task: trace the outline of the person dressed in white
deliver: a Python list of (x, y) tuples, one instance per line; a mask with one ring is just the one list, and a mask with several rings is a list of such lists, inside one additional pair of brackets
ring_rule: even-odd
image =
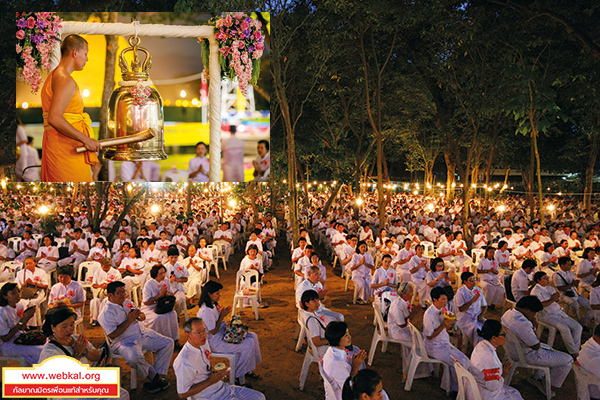
[(156, 247), (154, 239), (144, 239), (143, 246), (147, 248), (145, 250), (142, 254), (142, 258), (144, 262), (144, 271), (148, 271), (155, 265), (159, 265), (162, 261), (163, 257), (161, 252)]
[(506, 338), (501, 323), (496, 320), (489, 319), (485, 321), (481, 329), (478, 331), (482, 339), (475, 347), (471, 356), (469, 370), (475, 379), (481, 396), (482, 400), (524, 400), (518, 390), (504, 384), (504, 380), (510, 371), (511, 367), (510, 361), (506, 361), (504, 365), (501, 363), (497, 353), (497, 348), (505, 344)]
[[(319, 296), (319, 300), (323, 300), (327, 294), (327, 289), (324, 289), (322, 283), (320, 282), (321, 272), (318, 266), (309, 266), (307, 278), (298, 286), (295, 293), (296, 305), (299, 309), (302, 309), (301, 299), (304, 292), (308, 290), (313, 290), (317, 292)], [(330, 319), (343, 321), (344, 318), (343, 314), (331, 311), (325, 307), (321, 303), (318, 310), (320, 314), (325, 316)]]
[(4, 356), (21, 356), (31, 365), (36, 364), (43, 346), (18, 345), (13, 342), (19, 337), (29, 322), (34, 316), (36, 310), (35, 306), (26, 309), (20, 301), (20, 290), (17, 284), (13, 282), (6, 282), (1, 285), (0, 292), (0, 353)]
[(195, 148), (196, 156), (189, 160), (188, 166), (189, 182), (209, 182), (208, 174), (209, 172), (209, 161), (206, 155), (208, 151), (208, 146), (203, 142), (198, 142)]
[(82, 319), (83, 315), (83, 310), (86, 299), (85, 293), (80, 283), (72, 280), (73, 272), (73, 267), (69, 265), (58, 267), (57, 273), (59, 282), (52, 286), (48, 299), (48, 307), (51, 308), (65, 306), (73, 308), (77, 312), (78, 319)]
[[(505, 312), (501, 319), (503, 325), (517, 338), (518, 342), (522, 349), (527, 363), (535, 365), (549, 367), (550, 371), (551, 385), (554, 387), (560, 388), (569, 373), (573, 359), (570, 355), (556, 350), (552, 350), (542, 347), (534, 329), (534, 322), (537, 327), (536, 314), (544, 309), (540, 300), (535, 296), (524, 296), (516, 303), (516, 307)], [(537, 370), (531, 383), (544, 392), (544, 385), (541, 380), (543, 377), (543, 371)], [(513, 349), (507, 348), (508, 352), (512, 359), (518, 359)]]
[(308, 331), (308, 336), (317, 349), (319, 359), (323, 357), (328, 348), (329, 344), (325, 337), (325, 330), (328, 323), (335, 320), (319, 311), (321, 305), (318, 293), (314, 290), (310, 290), (303, 291), (300, 301), (302, 308), (301, 314), (305, 325)]
[(395, 261), (395, 265), (398, 278), (402, 282), (406, 281), (410, 282), (412, 276), (410, 272), (409, 263), (412, 258), (416, 253), (411, 247), (413, 242), (409, 239), (407, 237), (404, 241), (404, 247), (400, 251)]
[(190, 305), (193, 306), (200, 294), (200, 286), (205, 282), (207, 270), (203, 261), (199, 256), (195, 246), (193, 244), (188, 247), (188, 257), (184, 259), (184, 265), (189, 274), (187, 281), (184, 285)]
[(144, 286), (143, 284), (147, 276), (144, 276), (144, 261), (139, 256), (139, 249), (132, 247), (128, 252), (128, 257), (124, 258), (120, 264), (118, 269), (123, 277), (123, 282), (125, 283), (127, 292), (131, 290), (137, 285)]
[(583, 251), (582, 259), (578, 265), (577, 270), (576, 277), (580, 280), (579, 287), (590, 292), (591, 292), (591, 284), (595, 281), (596, 275), (600, 269), (596, 264), (596, 255), (594, 249), (588, 247)]
[[(25, 285), (35, 290), (34, 296), (28, 299), (21, 297), (20, 303), (24, 309), (34, 306), (38, 307), (43, 303), (46, 298), (46, 290), (49, 285), (49, 276), (45, 271), (40, 268), (36, 267), (35, 259), (32, 257), (27, 257), (24, 262), (24, 268), (17, 272), (15, 279), (16, 282), (22, 290)], [(28, 321), (28, 326), (37, 326), (36, 318), (33, 318)]]
[(488, 243), (487, 235), (484, 232), (483, 226), (478, 226), (477, 229), (477, 233), (474, 235), (473, 240), (473, 248), (479, 249), (487, 247)]
[(93, 297), (90, 303), (90, 323), (93, 327), (98, 325), (97, 321), (102, 307), (103, 301), (106, 297), (106, 289), (108, 284), (115, 281), (121, 281), (122, 279), (121, 273), (116, 269), (112, 267), (112, 260), (109, 258), (104, 258), (101, 262), (101, 268), (96, 268), (92, 278), (92, 291)]
[(411, 258), (409, 265), (409, 270), (411, 274), (411, 280), (416, 286), (421, 307), (425, 309), (431, 301), (430, 294), (429, 296), (430, 288), (425, 281), (427, 272), (430, 271), (428, 258), (423, 256), (424, 250), (424, 246), (420, 244), (415, 247), (416, 255)]
[(37, 252), (36, 259), (38, 266), (47, 272), (54, 270), (57, 266), (58, 256), (59, 258), (58, 248), (52, 245), (53, 240), (50, 235), (45, 235), (43, 241), (44, 246), (40, 246)]
[[(403, 373), (407, 373), (411, 359), (412, 337), (409, 325), (409, 320), (413, 319), (416, 313), (416, 309), (413, 309), (411, 302), (414, 291), (412, 285), (408, 282), (401, 282), (398, 286), (397, 290), (398, 296), (391, 304), (389, 308), (387, 319), (388, 332), (391, 338), (400, 342), (403, 346)], [(415, 377), (418, 378), (417, 374)]]
[(184, 307), (188, 307), (186, 300), (186, 290), (184, 286), (188, 281), (190, 273), (183, 260), (181, 259), (180, 254), (175, 246), (169, 247), (167, 261), (163, 265), (166, 270), (165, 279), (168, 283), (168, 292), (172, 293), (175, 296), (176, 300), (175, 310), (178, 316), (183, 311)]
[(208, 330), (201, 318), (192, 317), (182, 325), (187, 338), (187, 341), (174, 361), (173, 366), (177, 381), (177, 392), (180, 399), (207, 400), (228, 400), (232, 399), (247, 400), (265, 400), (265, 396), (261, 393), (245, 387), (227, 384), (222, 381), (229, 376), (229, 369), (218, 371), (213, 371), (211, 365), (211, 348), (207, 340)]
[(101, 262), (103, 258), (111, 258), (110, 252), (105, 244), (105, 240), (101, 238), (98, 238), (95, 243), (93, 247), (89, 251), (87, 260), (90, 261)]
[(356, 252), (353, 257), (351, 264), (350, 271), (352, 271), (352, 280), (358, 288), (358, 296), (357, 303), (362, 304), (367, 304), (372, 295), (371, 285), (371, 273), (374, 267), (374, 262), (371, 254), (367, 252), (368, 249), (366, 241), (359, 241), (357, 247)]
[(514, 263), (515, 267), (520, 269), (525, 259), (533, 259), (534, 257), (533, 251), (529, 247), (532, 241), (527, 237), (523, 242), (523, 243), (515, 248), (512, 253), (516, 259)]
[(342, 395), (343, 400), (349, 399), (374, 400), (389, 400), (389, 397), (383, 388), (382, 378), (375, 371), (368, 369), (364, 369), (358, 371), (354, 377), (347, 379), (343, 388)]
[(531, 259), (527, 259), (522, 263), (522, 268), (516, 271), (512, 276), (511, 285), (511, 289), (513, 296), (517, 302), (523, 297), (529, 295), (531, 291), (532, 287), (534, 283), (530, 277), (530, 276), (537, 266), (535, 260)]
[[(600, 365), (600, 325), (597, 325), (593, 333), (593, 336), (585, 343), (583, 345), (579, 353), (579, 356), (577, 360), (581, 367), (596, 376), (596, 379), (600, 380), (600, 368), (597, 367)], [(589, 385), (590, 398), (596, 399), (600, 398), (600, 387), (597, 385)]]
[(541, 262), (540, 269), (548, 273), (557, 271), (557, 262), (559, 257), (554, 253), (554, 246), (552, 242), (544, 244), (544, 252), (541, 254), (540, 259)]
[(86, 260), (89, 252), (89, 246), (87, 240), (83, 239), (82, 236), (83, 232), (81, 228), (75, 228), (74, 231), (74, 239), (70, 243), (68, 252), (69, 256), (65, 258), (58, 261), (58, 266), (61, 266), (69, 264), (73, 264), (74, 270), (78, 270), (77, 269), (80, 263)]
[(352, 338), (350, 334), (346, 323), (339, 321), (332, 321), (326, 326), (325, 337), (330, 345), (322, 359), (323, 371), (325, 375), (323, 379), (327, 379), (333, 387), (336, 397), (332, 399), (326, 396), (326, 400), (331, 400), (341, 399), (341, 392), (348, 377), (354, 377), (360, 369), (364, 369), (364, 362), (367, 357), (367, 353), (357, 347), (352, 345)]
[(37, 251), (38, 247), (38, 243), (37, 240), (33, 239), (29, 231), (25, 231), (23, 234), (23, 238), (19, 245), (19, 250), (20, 254), (16, 258), (17, 260), (22, 261), (26, 258), (32, 256), (36, 256)]
[(150, 274), (151, 279), (146, 282), (143, 289), (143, 304), (141, 311), (147, 316), (143, 324), (145, 327), (153, 330), (160, 334), (173, 339), (176, 347), (179, 336), (179, 331), (176, 311), (172, 310), (166, 313), (158, 314), (155, 311), (157, 301), (161, 298), (173, 294), (170, 290), (169, 279), (165, 279), (166, 275), (166, 268), (160, 265), (152, 267)]
[[(137, 321), (145, 321), (145, 314), (131, 301), (126, 299), (127, 293), (123, 282), (117, 281), (108, 284), (106, 289), (108, 301), (98, 317), (98, 321), (105, 333), (111, 341), (111, 352), (122, 356), (131, 368), (136, 368), (139, 378), (144, 379), (148, 377), (149, 381), (144, 383), (144, 388), (152, 394), (169, 387), (169, 383), (162, 375), (166, 375), (172, 358), (174, 343), (172, 339), (159, 334), (152, 330), (142, 327)], [(156, 353), (154, 365), (149, 364), (144, 357), (146, 350)]]
[[(597, 279), (592, 285), (592, 291), (590, 294), (590, 300), (580, 295), (577, 291), (579, 280), (575, 278), (575, 273), (571, 270), (572, 266), (572, 260), (568, 257), (561, 257), (558, 261), (559, 270), (551, 275), (553, 283), (557, 290), (561, 295), (560, 301), (564, 302), (570, 307), (576, 310), (582, 307), (585, 311), (585, 315), (580, 319), (581, 323), (586, 324), (590, 322), (594, 317), (596, 313), (590, 304), (600, 304), (600, 291), (597, 287), (599, 283)], [(596, 321), (600, 322), (600, 318), (596, 318)]]
[(461, 274), (461, 280), (464, 284), (457, 291), (454, 299), (457, 312), (457, 318), (456, 322), (458, 327), (469, 339), (474, 347), (480, 341), (480, 337), (477, 332), (482, 327), (485, 320), (484, 316), (487, 309), (487, 303), (481, 289), (476, 286), (477, 279), (473, 273), (467, 271)]
[(446, 264), (447, 268), (449, 269), (453, 267), (452, 262), (453, 257), (457, 254), (452, 244), (453, 238), (453, 233), (448, 231), (445, 235), (445, 239), (443, 243), (441, 243), (439, 247), (437, 252), (437, 256), (443, 259)]
[(229, 228), (229, 224), (230, 223), (226, 222), (221, 225), (221, 228), (214, 233), (213, 238), (213, 245), (217, 247), (221, 253), (225, 255), (226, 262), (228, 262), (230, 256), (232, 252), (232, 248), (233, 236), (231, 231)]
[(540, 271), (534, 274), (534, 280), (536, 283), (530, 294), (535, 296), (541, 301), (544, 308), (536, 317), (539, 321), (556, 328), (560, 333), (566, 348), (569, 353), (576, 358), (578, 354), (581, 343), (582, 326), (564, 312), (558, 303), (560, 295), (553, 286), (550, 286), (550, 280), (548, 276), (545, 272)]
[(499, 268), (506, 270), (510, 270), (511, 268), (510, 254), (508, 250), (508, 245), (506, 241), (501, 240), (498, 244), (497, 250), (496, 251), (494, 257), (498, 263)]
[(254, 181), (261, 182), (265, 182), (269, 181), (270, 177), (270, 163), (269, 142), (266, 140), (260, 140), (257, 145), (257, 151), (258, 155), (254, 161), (253, 159), (254, 175)]
[(203, 286), (199, 303), (200, 307), (197, 316), (203, 320), (209, 332), (208, 338), (210, 346), (213, 352), (232, 353), (236, 354), (236, 378), (246, 377), (255, 378), (259, 376), (252, 372), (262, 360), (260, 348), (257, 335), (253, 332), (249, 332), (244, 340), (238, 344), (233, 344), (225, 342), (223, 337), (226, 331), (225, 317), (231, 312), (231, 306), (223, 307), (218, 304), (223, 286), (217, 282), (210, 280)]
[(450, 387), (446, 387), (446, 379), (442, 376), (442, 389), (446, 391), (458, 391), (458, 382), (456, 372), (453, 366), (454, 362), (453, 357), (462, 365), (467, 369), (469, 365), (469, 360), (467, 356), (451, 344), (447, 330), (450, 327), (454, 324), (454, 320), (446, 318), (447, 295), (444, 289), (439, 287), (431, 290), (431, 298), (433, 303), (425, 312), (423, 316), (423, 334), (425, 338), (425, 347), (429, 356), (444, 362), (450, 366), (444, 372), (450, 371)]
[(381, 265), (374, 273), (372, 277), (371, 283), (371, 287), (374, 291), (373, 290), (373, 295), (377, 298), (381, 296), (385, 292), (394, 290), (398, 284), (398, 280), (395, 269), (391, 268), (392, 258), (389, 254), (384, 254), (381, 260)]
[(489, 245), (485, 250), (485, 257), (481, 259), (477, 268), (477, 273), (479, 274), (481, 282), (481, 287), (483, 291), (486, 302), (489, 306), (501, 305), (503, 304), (505, 291), (500, 281), (499, 274), (499, 268), (498, 263), (494, 256), (495, 249)]
[(229, 139), (223, 140), (221, 146), (223, 157), (222, 163), (223, 177), (223, 182), (244, 182), (244, 171), (243, 167), (244, 147), (244, 142), (235, 136), (237, 129), (235, 125), (230, 125), (230, 131), (231, 135)]
[(172, 239), (172, 244), (176, 245), (178, 250), (180, 254), (187, 254), (187, 249), (190, 243), (188, 239), (183, 233), (183, 228), (180, 224), (176, 229), (176, 234)]

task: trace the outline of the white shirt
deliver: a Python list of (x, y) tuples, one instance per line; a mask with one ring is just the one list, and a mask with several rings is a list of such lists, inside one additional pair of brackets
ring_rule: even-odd
[(223, 178), (223, 182), (244, 182), (243, 158), (244, 154), (244, 142), (233, 135), (230, 138), (222, 141), (222, 150), (223, 158), (222, 162)]
[(208, 174), (209, 170), (209, 159), (205, 156), (201, 158), (196, 156), (189, 160), (188, 167), (188, 171), (189, 175), (190, 175), (198, 170), (201, 165), (204, 172), (200, 172), (192, 178), (189, 179), (190, 182), (209, 182)]
[[(542, 302), (550, 300), (552, 295), (556, 293), (556, 289), (549, 285), (544, 287), (536, 283), (530, 294), (537, 297)], [(540, 314), (562, 314), (562, 309), (556, 301), (549, 305), (544, 307)]]
[(482, 394), (482, 398), (497, 400), (493, 396), (499, 392), (504, 387), (503, 369), (502, 364), (493, 345), (488, 340), (481, 340), (475, 347), (472, 352), (469, 369), (476, 381), (480, 390), (487, 395)]
[(296, 289), (295, 298), (296, 296), (296, 305), (299, 309), (300, 307), (300, 301), (303, 293), (308, 290), (313, 290), (319, 293), (323, 290), (323, 285), (319, 282), (318, 282), (314, 285), (310, 280), (306, 279), (301, 282)]
[(17, 283), (21, 286), (25, 285), (26, 279), (30, 279), (37, 284), (44, 285), (48, 285), (49, 281), (49, 277), (47, 273), (41, 268), (35, 267), (34, 273), (25, 268), (17, 272), (15, 280), (16, 284)]
[(508, 310), (502, 315), (501, 320), (502, 324), (510, 330), (519, 340), (525, 355), (534, 351), (531, 347), (539, 343), (539, 341), (534, 330), (533, 324), (519, 311), (515, 309)]
[(270, 154), (268, 151), (263, 158), (260, 155), (256, 157), (256, 161), (259, 166), (258, 172), (265, 175), (255, 177), (255, 180), (261, 182), (265, 182), (269, 180), (270, 178), (269, 169), (270, 171)]
[[(398, 280), (395, 269), (391, 268), (391, 267), (386, 270), (382, 267), (379, 267), (374, 273), (371, 280), (371, 284), (379, 284), (383, 283), (387, 279), (389, 279), (388, 285), (393, 285), (397, 286)], [(392, 290), (392, 288), (388, 286), (382, 286), (374, 289), (374, 295), (379, 295), (386, 291)]]
[[(192, 386), (198, 383), (208, 380), (212, 373), (212, 369), (210, 363), (211, 353), (208, 341), (198, 349), (187, 341), (173, 362), (173, 367), (177, 380), (177, 393), (183, 393), (189, 391)], [(212, 400), (229, 399), (232, 391), (229, 385), (225, 384), (223, 379), (204, 389), (199, 393), (188, 398), (195, 400)]]
[[(79, 282), (71, 280), (69, 284), (65, 286), (61, 283), (57, 283), (52, 286), (47, 303), (51, 304), (69, 299), (71, 304), (85, 302), (86, 298), (85, 293)], [(83, 308), (80, 307), (75, 309), (75, 310), (79, 317), (82, 317)]]
[(96, 268), (93, 275), (92, 280), (92, 284), (96, 284), (99, 285), (105, 283), (109, 283), (115, 281), (120, 281), (122, 278), (121, 273), (115, 268), (111, 267), (107, 273), (101, 268)]
[[(577, 268), (577, 275), (588, 273), (592, 271), (592, 269), (596, 267), (596, 262), (583, 259), (579, 264)], [(592, 274), (580, 279), (581, 283), (590, 285), (594, 282), (595, 278), (594, 274)]]
[(351, 355), (344, 351), (330, 345), (322, 359), (323, 365), (323, 369), (330, 381), (336, 393), (340, 393), (347, 378), (350, 376), (352, 368), (352, 362)]
[[(471, 291), (464, 285), (457, 290), (454, 300), (457, 312), (457, 320), (468, 319), (474, 319), (478, 317), (481, 313), (481, 308), (487, 306), (486, 301), (481, 289), (475, 286)], [(479, 292), (479, 297), (466, 311), (462, 312), (458, 309), (471, 300), (475, 296), (476, 292)]]
[[(18, 302), (15, 308), (8, 305), (0, 307), (0, 336), (6, 335), (22, 318), (18, 315), (24, 311), (24, 307), (22, 303)], [(18, 337), (18, 333), (11, 338), (10, 342), (12, 342)], [(4, 342), (0, 340), (0, 350)]]
[(591, 337), (588, 341), (584, 343), (579, 354), (577, 361), (584, 369), (590, 372), (596, 376), (596, 377), (600, 378), (600, 370), (597, 365), (600, 365), (600, 345)]
[(438, 309), (432, 304), (425, 312), (423, 316), (423, 332), (425, 343), (434, 344), (444, 344), (449, 343), (449, 336), (446, 329), (442, 329), (442, 330), (436, 337), (432, 339), (428, 339), (427, 337), (432, 335), (435, 330), (441, 325), (444, 319), (443, 314), (443, 310)]
[[(98, 318), (98, 321), (107, 335), (109, 335), (116, 330), (119, 325), (124, 322), (132, 309), (137, 309), (137, 307), (133, 301), (126, 299), (121, 306), (108, 300), (105, 306), (101, 311)], [(136, 341), (140, 339), (142, 334), (142, 328), (138, 321), (133, 321), (123, 333), (113, 340), (113, 346), (121, 345), (134, 346)]]
[(425, 266), (420, 267), (416, 272), (412, 273), (412, 280), (424, 280), (426, 276), (426, 271), (427, 273), (426, 267), (429, 267), (429, 259), (415, 255), (416, 256), (413, 256), (409, 262), (409, 270), (411, 270), (417, 267), (422, 261), (422, 260), (426, 260)]
[(412, 339), (410, 329), (408, 325), (401, 329), (399, 325), (405, 325), (410, 314), (410, 305), (400, 297), (397, 297), (390, 306), (388, 316), (388, 331), (391, 337), (396, 340), (404, 340), (409, 341)]
[[(59, 257), (58, 248), (53, 246), (43, 246), (39, 248), (36, 257), (41, 259), (37, 262), (40, 264), (51, 264), (55, 265), (57, 263), (58, 257)], [(52, 261), (48, 259), (48, 257), (55, 258), (57, 259), (57, 260)], [(42, 258), (41, 257), (42, 253), (44, 253), (46, 257)]]
[(518, 269), (512, 276), (511, 287), (512, 293), (517, 303), (524, 294), (522, 293), (527, 291), (529, 287), (529, 278), (527, 274), (523, 269)]
[[(498, 262), (494, 259), (490, 260), (486, 258), (482, 258), (480, 261), (477, 269), (485, 271), (494, 271), (499, 272)], [(480, 277), (482, 281), (492, 284), (497, 285), (499, 284), (499, 276), (490, 272), (483, 272)]]

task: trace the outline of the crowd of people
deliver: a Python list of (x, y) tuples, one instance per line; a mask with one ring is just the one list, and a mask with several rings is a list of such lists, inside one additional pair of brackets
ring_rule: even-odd
[[(89, 312), (90, 327), (100, 326), (112, 354), (122, 357), (142, 381), (145, 392), (156, 393), (166, 390), (171, 384), (167, 378), (168, 369), (172, 366), (177, 380), (177, 392), (180, 398), (207, 399), (265, 399), (263, 394), (248, 387), (245, 379), (260, 379), (254, 370), (262, 360), (258, 336), (250, 331), (234, 345), (226, 334), (231, 327), (231, 308), (219, 305), (222, 285), (217, 282), (219, 263), (228, 264), (231, 254), (246, 253), (239, 269), (255, 268), (263, 274), (270, 269), (277, 221), (271, 214), (253, 215), (252, 207), (239, 210), (221, 210), (218, 202), (205, 195), (195, 195), (192, 200), (193, 216), (187, 219), (178, 203), (180, 196), (175, 192), (165, 193), (163, 212), (157, 218), (150, 215), (145, 204), (136, 205), (125, 216), (114, 240), (110, 240), (110, 233), (123, 208), (122, 202), (110, 198), (112, 209), (97, 229), (90, 227), (90, 220), (98, 201), (92, 198), (92, 210), (88, 210), (82, 195), (72, 205), (67, 198), (55, 197), (57, 235), (44, 231), (42, 217), (37, 211), (40, 198), (14, 195), (4, 196), (0, 219), (0, 258), (2, 265), (0, 280), (0, 354), (10, 357), (23, 357), (31, 366), (55, 355), (65, 355), (93, 365), (101, 360), (100, 343), (91, 344), (81, 327)], [(235, 354), (235, 384), (227, 384), (222, 380), (229, 376), (229, 370), (211, 366), (211, 352)], [(148, 351), (156, 354), (152, 363), (143, 356)], [(199, 305), (197, 316), (188, 317), (188, 311)], [(180, 326), (186, 337), (185, 344), (180, 343)], [(242, 282), (242, 286), (259, 286), (259, 282)], [(121, 399), (129, 398), (127, 391), (121, 388)], [(256, 203), (261, 204), (266, 200), (259, 196)], [(40, 329), (45, 337), (38, 343)]]
[[(599, 221), (597, 206), (585, 210), (581, 203), (560, 197), (545, 200), (553, 211), (528, 217), (524, 199), (516, 195), (492, 200), (476, 198), (469, 204), (469, 217), (465, 220), (461, 200), (446, 202), (445, 198), (397, 194), (387, 204), (384, 221), (378, 218), (376, 194), (363, 194), (364, 204), (359, 208), (348, 194), (342, 193), (324, 213), (328, 194), (309, 193), (308, 205), (299, 210), (300, 236), (297, 247), (292, 246), (297, 305), (309, 337), (322, 359), (321, 375), (325, 381), (326, 399), (387, 398), (378, 383), (371, 385), (366, 397), (347, 397), (349, 384), (357, 379), (359, 371), (365, 368), (366, 353), (351, 345), (351, 337), (343, 316), (325, 308), (320, 302), (328, 295), (327, 278), (315, 250), (319, 243), (335, 266), (341, 267), (341, 277), (353, 282), (355, 304), (371, 304), (380, 311), (386, 322), (387, 336), (402, 344), (404, 381), (416, 346), (411, 330), (415, 315), (422, 313), (423, 324), (420, 333), (428, 356), (447, 365), (441, 387), (449, 393), (458, 391), (456, 367), (461, 366), (473, 375), (483, 399), (523, 399), (516, 388), (505, 385), (505, 379), (512, 374), (512, 364), (522, 356), (528, 364), (549, 368), (551, 388), (561, 388), (575, 361), (586, 370), (600, 378), (595, 364), (599, 357), (600, 331)], [(549, 335), (545, 344), (536, 333), (546, 329), (560, 333), (565, 351), (558, 350)], [(544, 372), (539, 371), (528, 381), (547, 396)], [(431, 375), (431, 370), (419, 367), (408, 379)], [(502, 363), (496, 350), (505, 346), (506, 361)], [(591, 385), (592, 397), (598, 394), (598, 387)], [(374, 382), (381, 382), (376, 373), (370, 373)], [(591, 337), (582, 345), (583, 332)]]

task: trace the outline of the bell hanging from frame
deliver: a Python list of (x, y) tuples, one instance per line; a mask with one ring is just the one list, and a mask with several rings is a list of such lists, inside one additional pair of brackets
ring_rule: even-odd
[[(152, 161), (168, 159), (164, 149), (164, 117), (162, 100), (158, 92), (152, 87), (149, 78), (149, 71), (151, 67), (151, 56), (147, 49), (139, 46), (140, 41), (138, 37), (133, 36), (129, 38), (130, 46), (122, 51), (119, 58), (119, 65), (121, 69), (123, 81), (119, 82), (119, 86), (113, 92), (109, 101), (107, 124), (107, 139), (126, 139), (129, 143), (114, 145), (106, 148), (104, 158), (117, 161)], [(133, 51), (133, 59), (130, 66), (124, 56), (129, 51)], [(145, 53), (145, 58), (142, 64), (138, 58), (138, 51)]]

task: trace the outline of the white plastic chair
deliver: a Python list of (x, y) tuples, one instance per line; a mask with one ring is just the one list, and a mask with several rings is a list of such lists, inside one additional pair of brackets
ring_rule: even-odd
[(483, 258), (485, 257), (485, 249), (480, 249), (474, 248), (473, 250), (472, 248), (471, 255), (473, 264), (478, 265), (479, 261)]
[[(319, 356), (317, 348), (312, 341), (312, 338), (308, 337), (307, 333), (307, 344), (308, 344), (300, 375), (299, 382), (299, 388), (301, 391), (304, 389), (305, 383), (310, 367), (312, 363), (319, 363)], [(304, 326), (305, 332), (309, 331)]]
[[(94, 261), (86, 261), (80, 263), (78, 267), (77, 276), (77, 282), (79, 282), (83, 289), (92, 289), (92, 280), (94, 273), (96, 269), (101, 267), (101, 263)], [(85, 279), (82, 279), (83, 268), (87, 268), (86, 275)]]
[[(252, 269), (241, 271), (236, 272), (236, 289), (233, 301), (233, 307), (232, 314), (235, 314), (239, 303), (240, 311), (243, 307), (243, 299), (249, 299), (252, 305), (253, 311), (255, 315), (255, 319), (258, 320), (259, 319), (258, 310), (258, 306), (260, 295), (260, 284), (259, 280), (258, 271)], [(258, 290), (257, 290), (256, 294), (246, 295), (243, 294), (239, 284), (243, 278), (248, 285), (250, 285), (251, 279), (253, 276), (257, 285)]]
[(544, 371), (545, 376), (545, 383), (547, 400), (551, 400), (551, 380), (549, 368), (530, 364), (527, 364), (520, 340), (509, 330), (506, 328), (506, 342), (505, 346), (506, 352), (511, 360), (512, 366), (505, 382), (506, 385), (510, 385), (514, 372), (518, 368), (527, 368)]
[(548, 334), (548, 339), (546, 344), (551, 347), (553, 347), (557, 331), (557, 328), (551, 325), (541, 322), (539, 319), (537, 320), (538, 324), (536, 334), (537, 338), (541, 340), (542, 332), (543, 334), (544, 329), (548, 329), (549, 333)]
[(432, 242), (426, 241), (422, 241), (421, 244), (422, 245), (424, 246), (424, 254), (426, 257), (430, 257), (433, 256), (434, 252), (434, 245)]
[(298, 310), (298, 316), (297, 316), (300, 329), (298, 338), (295, 350), (297, 353), (302, 347), (302, 346), (304, 339), (311, 340), (308, 337), (307, 329), (304, 323), (303, 315), (302, 311)]
[(458, 384), (459, 388), (458, 393), (456, 400), (467, 400), (467, 387), (470, 387), (472, 396), (468, 396), (470, 400), (482, 400), (482, 398), (476, 381), (471, 373), (466, 369), (453, 357), (454, 361), (454, 365), (457, 376)]
[[(411, 360), (404, 389), (406, 391), (410, 391), (418, 365), (422, 363), (439, 364), (445, 369), (445, 373), (443, 375), (448, 382), (450, 378), (450, 375), (448, 370), (449, 366), (442, 361), (429, 357), (426, 351), (424, 341), (421, 332), (416, 329), (410, 322), (408, 325), (410, 327), (412, 338), (412, 343)], [(450, 387), (450, 383), (446, 382), (446, 387)], [(448, 391), (447, 395), (451, 394)]]
[(214, 268), (217, 279), (220, 279), (218, 268), (218, 249), (213, 245), (207, 245), (207, 249), (208, 248), (212, 250), (212, 254), (211, 261), (208, 266), (206, 274), (206, 281), (208, 281), (210, 276), (210, 272), (211, 268)]
[(22, 239), (19, 237), (10, 237), (12, 238), (8, 238), (8, 247), (12, 249), (15, 253), (19, 253), (20, 249), (20, 243)]
[(41, 234), (32, 234), (32, 238), (34, 238), (38, 243), (39, 246), (42, 243), (43, 235)]
[(454, 265), (456, 269), (456, 272), (459, 276), (463, 271), (464, 273), (463, 269), (466, 268), (466, 270), (470, 270), (471, 265), (473, 265), (473, 263), (471, 257), (462, 255), (464, 256), (455, 256), (453, 262)]
[(57, 248), (62, 247), (66, 247), (66, 239), (64, 238), (54, 238), (54, 242), (56, 242), (56, 244)]
[[(104, 330), (102, 330), (104, 334), (106, 342), (108, 343), (109, 353), (107, 356), (107, 362), (110, 363), (114, 360), (121, 359), (125, 360), (126, 359), (122, 356), (113, 352), (112, 347), (112, 340), (108, 336)], [(130, 367), (130, 390), (135, 390), (137, 387), (137, 371), (135, 367)]]
[(386, 352), (388, 343), (397, 343), (402, 345), (402, 343), (393, 339), (388, 336), (382, 314), (378, 304), (374, 303), (373, 302), (373, 306), (375, 317), (376, 326), (375, 327), (367, 362), (370, 367), (373, 361), (374, 355), (376, 351), (377, 345), (380, 342), (382, 342), (382, 352)]
[(590, 400), (591, 396), (589, 390), (589, 385), (595, 385), (600, 387), (600, 379), (595, 375), (581, 366), (578, 362), (573, 362), (572, 365), (574, 373), (577, 390), (577, 400)]
[(161, 181), (164, 182), (186, 182), (188, 181), (189, 173), (186, 171), (174, 168), (163, 172), (161, 177)]
[(328, 376), (325, 372), (323, 368), (323, 364), (322, 359), (318, 361), (319, 371), (322, 377), (324, 382), (325, 395), (326, 400), (342, 400), (341, 393), (341, 387), (337, 392), (334, 388)]

